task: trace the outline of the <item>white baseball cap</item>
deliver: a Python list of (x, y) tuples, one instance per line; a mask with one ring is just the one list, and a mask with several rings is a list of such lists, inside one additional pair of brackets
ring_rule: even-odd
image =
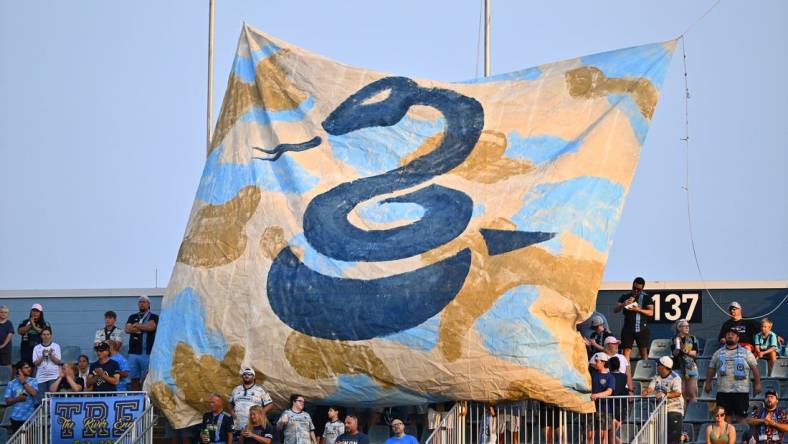
[(672, 369), (674, 364), (672, 359), (668, 356), (664, 356), (659, 359), (658, 363), (663, 366), (669, 369)]
[(595, 361), (599, 360), (607, 362), (610, 358), (608, 354), (603, 352), (597, 352), (590, 358), (589, 363), (589, 364), (593, 364), (596, 362)]

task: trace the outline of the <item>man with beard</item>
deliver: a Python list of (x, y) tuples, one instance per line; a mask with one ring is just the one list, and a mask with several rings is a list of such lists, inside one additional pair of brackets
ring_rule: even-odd
[(129, 375), (131, 379), (130, 389), (133, 391), (140, 391), (148, 371), (149, 363), (149, 357), (151, 353), (159, 320), (158, 316), (150, 311), (150, 299), (144, 295), (139, 297), (138, 302), (138, 306), (139, 312), (131, 315), (128, 320), (125, 326), (125, 331), (130, 335), (128, 351)]
[(788, 414), (783, 406), (778, 408), (778, 398), (776, 392), (770, 390), (765, 393), (764, 408), (755, 407), (750, 418), (747, 422), (751, 427), (751, 436), (756, 439), (759, 444), (778, 444), (783, 443), (784, 434), (788, 429)]
[(650, 338), (650, 331), (647, 324), (647, 319), (654, 316), (654, 307), (653, 302), (647, 293), (643, 291), (645, 285), (645, 281), (641, 276), (634, 279), (631, 292), (623, 294), (619, 299), (617, 304), (614, 308), (614, 313), (624, 312), (624, 322), (621, 333), (621, 339), (624, 357), (629, 360), (633, 345), (636, 341), (642, 361), (648, 358), (648, 349)]
[(739, 345), (746, 348), (750, 351), (754, 351), (753, 347), (755, 334), (760, 330), (760, 324), (754, 320), (750, 319), (743, 319), (743, 311), (741, 305), (735, 301), (729, 304), (728, 310), (730, 318), (724, 322), (719, 333), (718, 337), (721, 344), (725, 344), (725, 337), (727, 332), (733, 328), (737, 331), (739, 339)]
[(256, 374), (254, 370), (250, 367), (246, 367), (241, 370), (242, 383), (234, 388), (230, 396), (230, 412), (234, 418), (233, 428), (235, 435), (240, 436), (240, 432), (246, 427), (249, 419), (249, 409), (254, 405), (259, 405), (263, 407), (263, 414), (266, 415), (273, 407), (272, 399), (266, 390), (255, 382)]
[(711, 390), (711, 382), (717, 372), (718, 389), (716, 404), (725, 408), (728, 422), (730, 423), (734, 414), (739, 422), (745, 419), (749, 405), (750, 383), (750, 372), (752, 372), (754, 381), (753, 393), (757, 395), (761, 390), (761, 384), (760, 375), (756, 360), (751, 352), (738, 344), (739, 335), (737, 330), (733, 328), (728, 331), (725, 336), (725, 346), (715, 352), (710, 361), (704, 386), (704, 391), (708, 394)]
[(32, 367), (27, 361), (20, 361), (15, 364), (16, 373), (16, 377), (9, 382), (4, 393), (6, 408), (11, 408), (10, 422), (11, 421), (10, 433), (14, 434), (34, 412), (35, 407), (34, 402), (34, 398), (37, 394), (37, 390), (38, 382), (32, 376)]

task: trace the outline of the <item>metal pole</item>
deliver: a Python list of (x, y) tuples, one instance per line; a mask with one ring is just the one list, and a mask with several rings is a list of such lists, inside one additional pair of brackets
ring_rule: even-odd
[(484, 29), (485, 40), (484, 61), (484, 76), (486, 77), (490, 76), (491, 72), (490, 53), (490, 4), (491, 0), (485, 0), (484, 7), (485, 14)]
[(215, 4), (215, 0), (209, 0), (209, 31), (208, 54), (208, 64), (207, 109), (207, 130), (206, 157), (210, 151), (213, 129), (212, 103), (213, 87), (213, 68), (214, 26)]

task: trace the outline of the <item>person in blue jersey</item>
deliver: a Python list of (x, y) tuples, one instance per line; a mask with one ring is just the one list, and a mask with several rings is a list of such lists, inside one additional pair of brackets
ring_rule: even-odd
[(35, 409), (34, 398), (37, 394), (38, 382), (32, 376), (32, 366), (26, 361), (20, 361), (15, 364), (16, 373), (16, 377), (10, 381), (6, 387), (4, 395), (6, 407), (11, 409), (10, 420), (11, 424), (10, 431), (11, 434), (15, 433), (33, 413)]
[(676, 444), (680, 443), (684, 410), (684, 402), (682, 394), (682, 384), (681, 377), (673, 371), (674, 362), (669, 356), (664, 356), (659, 359), (657, 366), (657, 373), (647, 388), (643, 391), (643, 395), (647, 396), (653, 394), (658, 398), (667, 398), (667, 436), (669, 444)]
[(116, 387), (117, 391), (128, 391), (130, 367), (127, 359), (119, 351), (119, 349), (122, 344), (114, 340), (109, 340), (105, 342), (110, 346), (110, 358), (118, 363), (120, 379), (118, 384)]
[(299, 394), (294, 394), (290, 396), (291, 407), (284, 411), (277, 422), (277, 430), (284, 431), (284, 444), (317, 444), (315, 432), (315, 427), (309, 414), (304, 410), (305, 402), (305, 398)]
[(636, 341), (639, 350), (641, 359), (645, 360), (648, 356), (648, 349), (650, 338), (650, 331), (648, 327), (647, 320), (654, 315), (654, 306), (651, 297), (643, 290), (645, 286), (645, 280), (641, 277), (636, 277), (633, 282), (631, 291), (622, 295), (613, 310), (616, 314), (623, 311), (624, 319), (621, 334), (621, 338), (623, 353), (626, 359), (629, 360), (633, 345)]
[(773, 324), (771, 320), (767, 318), (761, 319), (761, 330), (755, 335), (754, 342), (754, 355), (756, 359), (763, 359), (767, 360), (767, 376), (770, 376), (777, 358), (779, 347), (780, 347), (778, 337), (772, 330)]
[(587, 440), (589, 444), (593, 444), (595, 431), (599, 432), (599, 443), (606, 444), (609, 430), (614, 430), (614, 418), (612, 414), (613, 403), (608, 403), (604, 398), (612, 396), (615, 389), (615, 377), (610, 373), (608, 365), (609, 357), (605, 352), (598, 352), (592, 356), (590, 363), (590, 371), (592, 383), (592, 389), (591, 400), (596, 402), (596, 413), (589, 417), (591, 424), (587, 431)]
[(355, 415), (347, 414), (344, 422), (345, 428), (345, 432), (336, 439), (336, 444), (370, 444), (369, 437), (358, 429), (358, 419)]
[(418, 444), (418, 440), (414, 437), (405, 433), (405, 427), (404, 423), (401, 419), (395, 418), (391, 423), (391, 428), (394, 436), (388, 438), (385, 442), (385, 444)]

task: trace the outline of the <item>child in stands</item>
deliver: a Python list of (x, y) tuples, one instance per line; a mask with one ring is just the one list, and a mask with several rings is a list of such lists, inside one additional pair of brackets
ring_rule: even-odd
[(777, 335), (772, 331), (773, 323), (768, 318), (764, 318), (761, 322), (761, 331), (755, 335), (755, 352), (754, 354), (757, 359), (767, 359), (768, 372), (767, 375), (771, 375), (774, 364), (777, 358), (777, 353), (779, 345)]

